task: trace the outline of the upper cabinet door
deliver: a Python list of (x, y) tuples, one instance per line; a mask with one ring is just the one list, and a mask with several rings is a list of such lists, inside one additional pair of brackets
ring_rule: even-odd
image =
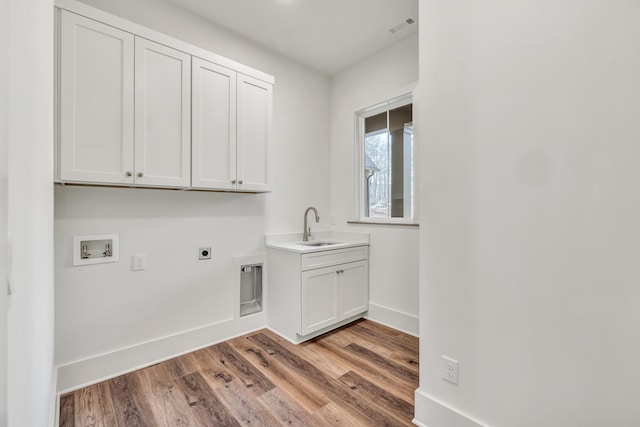
[(139, 185), (178, 187), (188, 187), (190, 183), (190, 146), (191, 68), (190, 55), (142, 38), (136, 37), (135, 42), (135, 176), (135, 183)]
[(236, 72), (201, 59), (194, 57), (192, 61), (192, 187), (197, 188), (226, 189), (236, 189)]
[(134, 128), (133, 119), (134, 97), (134, 35), (66, 11), (62, 11), (60, 20), (59, 153), (60, 180), (123, 184), (133, 183), (133, 160)]
[(269, 173), (269, 151), (272, 127), (272, 85), (238, 73), (237, 94), (238, 111), (237, 122), (237, 168), (238, 190), (251, 191), (266, 191), (270, 190)]

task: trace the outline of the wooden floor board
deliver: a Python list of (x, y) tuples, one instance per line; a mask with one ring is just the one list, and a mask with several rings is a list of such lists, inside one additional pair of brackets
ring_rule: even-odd
[(101, 426), (110, 426), (115, 424), (115, 417), (113, 404), (110, 393), (109, 385), (105, 383), (101, 383), (83, 389), (81, 393), (76, 394), (75, 398), (74, 407), (78, 408), (76, 415), (75, 425), (80, 426), (84, 425)]
[(359, 321), (350, 328), (351, 333), (362, 333), (370, 335), (373, 339), (378, 338), (379, 341), (388, 341), (388, 343), (412, 353), (418, 354), (419, 349), (419, 343), (417, 338), (393, 329), (378, 323), (369, 321)]
[(364, 360), (357, 355), (343, 347), (334, 345), (330, 342), (318, 341), (317, 343), (319, 351), (321, 351), (328, 357), (337, 359), (348, 366), (354, 371), (365, 377), (370, 381), (381, 387), (385, 387), (394, 389), (396, 394), (406, 400), (413, 399), (413, 395), (418, 385), (408, 383), (400, 378), (395, 377), (392, 372), (386, 372), (383, 368)]
[(68, 393), (60, 397), (59, 427), (75, 427), (75, 416), (74, 397), (74, 393)]
[(241, 379), (245, 386), (257, 395), (259, 395), (274, 388), (274, 384), (267, 378), (255, 367), (242, 356), (226, 343), (220, 343), (220, 344), (204, 349), (210, 352), (214, 357), (218, 361), (233, 372), (237, 378)]
[(374, 402), (367, 401), (358, 399), (349, 387), (325, 374), (308, 361), (287, 349), (262, 333), (250, 335), (249, 339), (261, 346), (263, 349), (267, 350), (270, 356), (276, 358), (290, 367), (298, 375), (306, 377), (317, 387), (318, 387), (339, 406), (347, 406), (364, 417), (373, 425), (395, 425), (379, 408)]
[(367, 320), (360, 320), (300, 345), (295, 345), (271, 331), (265, 329), (196, 351), (65, 395), (60, 398), (60, 427), (112, 426), (236, 426), (243, 425), (266, 426), (409, 426), (413, 417), (414, 392), (418, 385), (418, 339)]
[(184, 396), (177, 387), (174, 380), (176, 372), (174, 369), (176, 365), (162, 363), (145, 369), (138, 372), (138, 376), (145, 395), (149, 397), (149, 404), (154, 415), (156, 425), (161, 426), (192, 426), (197, 423), (186, 405), (186, 400)]
[(255, 366), (259, 369), (275, 384), (279, 387), (296, 396), (297, 402), (308, 411), (312, 413), (318, 410), (330, 402), (311, 382), (305, 378), (294, 374), (283, 365), (277, 361), (267, 357), (267, 352), (258, 347), (249, 340), (247, 336), (242, 339), (231, 340), (230, 344), (239, 349), (253, 362)]
[(315, 426), (321, 426), (302, 405), (298, 402), (294, 396), (289, 395), (286, 391), (279, 388), (276, 388), (263, 394), (259, 398), (265, 407), (268, 408), (280, 423), (282, 425), (290, 425), (314, 427)]
[(351, 371), (340, 377), (340, 380), (352, 389), (366, 395), (361, 397), (374, 401), (383, 407), (389, 412), (400, 419), (408, 420), (412, 418), (414, 409), (413, 404), (409, 403), (383, 388), (379, 387), (352, 371)]
[(111, 397), (113, 404), (116, 421), (117, 425), (141, 427), (146, 426), (152, 426), (155, 424), (153, 415), (147, 395), (142, 392), (140, 383), (136, 371), (113, 379), (108, 382)]
[(176, 384), (183, 393), (194, 417), (197, 419), (198, 425), (240, 426), (240, 424), (224, 404), (214, 393), (200, 373), (197, 372), (180, 378), (176, 380)]

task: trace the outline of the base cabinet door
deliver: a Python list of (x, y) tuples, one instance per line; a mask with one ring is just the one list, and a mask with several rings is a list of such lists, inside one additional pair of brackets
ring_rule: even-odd
[(368, 261), (364, 260), (322, 268), (302, 272), (301, 291), (301, 328), (300, 335), (306, 335), (332, 325), (368, 310)]
[(301, 291), (301, 326), (300, 335), (306, 335), (331, 325), (339, 321), (338, 300), (338, 268), (334, 267), (328, 267), (319, 269), (302, 272)]
[(59, 105), (59, 176), (62, 181), (121, 184), (133, 184), (134, 150), (134, 35), (70, 12), (62, 11), (60, 18)]
[(341, 320), (367, 311), (369, 298), (368, 293), (368, 261), (361, 261), (342, 265), (340, 268), (338, 276), (339, 280), (340, 300), (340, 314)]

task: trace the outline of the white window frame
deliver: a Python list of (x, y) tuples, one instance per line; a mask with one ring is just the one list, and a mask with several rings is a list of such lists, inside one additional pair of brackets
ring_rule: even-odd
[(414, 206), (413, 213), (413, 217), (408, 217), (372, 218), (364, 216), (365, 208), (365, 193), (366, 189), (364, 183), (365, 164), (364, 147), (364, 123), (366, 118), (383, 112), (409, 104), (413, 104), (413, 92), (411, 91), (372, 106), (359, 110), (355, 112), (355, 123), (356, 135), (355, 142), (356, 162), (355, 169), (356, 209), (355, 216), (358, 222), (377, 224), (417, 224), (417, 202), (416, 198), (417, 176), (417, 172), (415, 134), (414, 135), (413, 162), (414, 178), (412, 188), (412, 197)]

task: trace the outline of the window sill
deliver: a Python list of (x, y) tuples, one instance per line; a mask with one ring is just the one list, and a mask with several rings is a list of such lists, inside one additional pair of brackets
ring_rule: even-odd
[(411, 222), (401, 222), (378, 220), (351, 220), (346, 222), (349, 224), (372, 225), (397, 226), (419, 227), (419, 223)]

